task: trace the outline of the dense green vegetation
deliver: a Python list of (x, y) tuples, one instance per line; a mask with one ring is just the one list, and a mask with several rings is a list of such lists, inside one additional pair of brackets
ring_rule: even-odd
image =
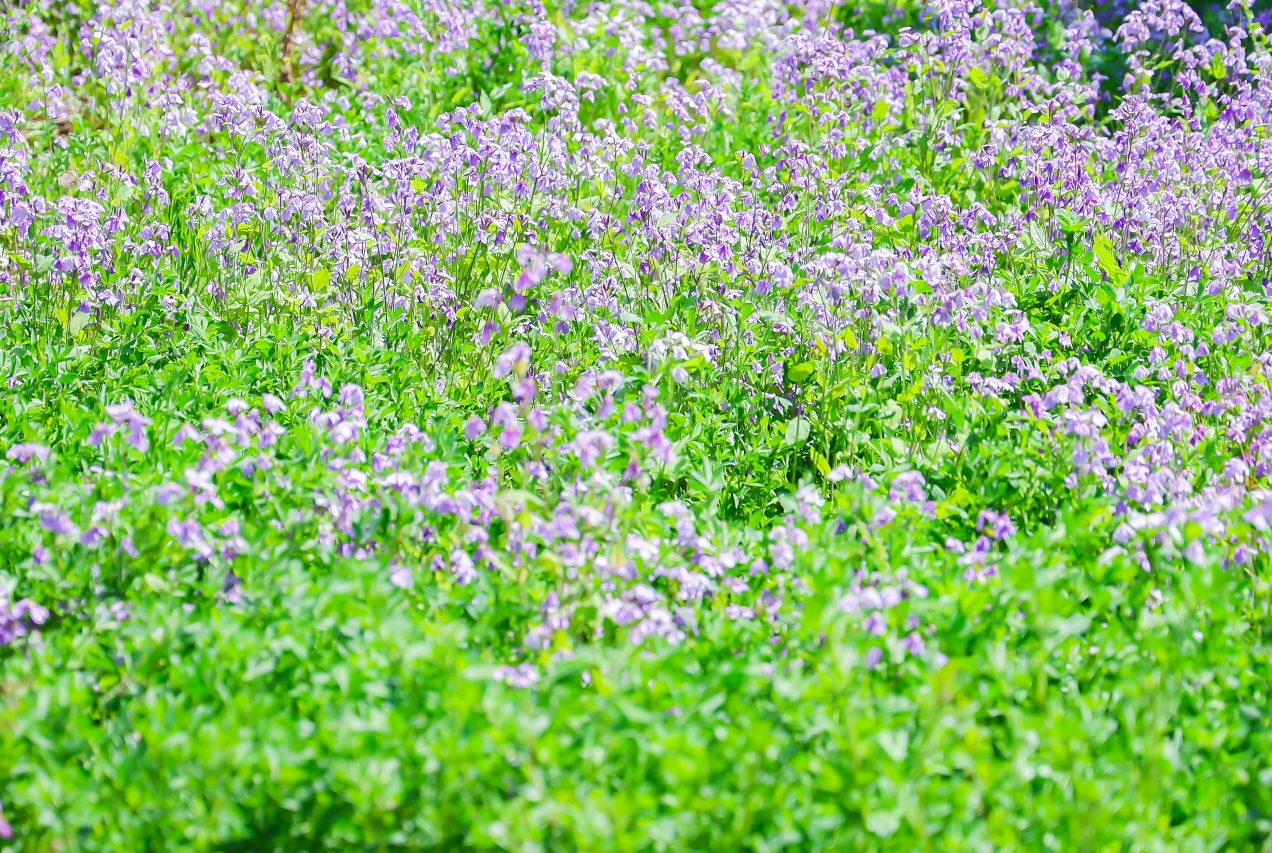
[(1272, 52), (1257, 9), (1010, 0), (913, 4), (681, 0), (677, 3), (405, 0), (40, 0), (8, 6), (0, 49), (0, 722), (0, 850), (1033, 851), (1272, 851), (1271, 593), (1272, 355), (1268, 346), (1272, 259)]

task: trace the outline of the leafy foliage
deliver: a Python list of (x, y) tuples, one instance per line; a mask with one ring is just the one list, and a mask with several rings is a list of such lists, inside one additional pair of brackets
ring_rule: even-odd
[(0, 53), (0, 633), (0, 850), (1077, 850), (1246, 851), (1272, 844), (1268, 532), (1272, 517), (1268, 326), (1272, 59), (1261, 9), (998, 0), (994, 3), (504, 2), (425, 0), (109, 1), (10, 5)]

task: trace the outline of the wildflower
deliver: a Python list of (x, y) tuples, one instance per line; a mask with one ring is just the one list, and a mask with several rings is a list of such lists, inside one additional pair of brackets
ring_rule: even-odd
[(529, 346), (521, 341), (506, 349), (497, 359), (493, 371), (495, 377), (502, 378), (512, 374), (523, 377), (528, 369), (531, 355), (531, 350)]
[(476, 579), (477, 573), (473, 562), (467, 553), (460, 549), (456, 549), (451, 552), (450, 559), (452, 576), (457, 584), (464, 586)]
[(923, 655), (926, 650), (926, 644), (917, 632), (913, 632), (901, 640), (902, 647), (912, 655), (917, 657)]
[(482, 419), (476, 416), (471, 416), (465, 425), (464, 432), (466, 438), (470, 441), (474, 441), (486, 432), (486, 424)]
[(79, 529), (71, 520), (68, 514), (60, 510), (56, 506), (45, 504), (36, 504), (33, 508), (40, 518), (41, 527), (45, 530), (54, 534), (75, 537), (79, 536)]
[(35, 443), (23, 443), (11, 446), (6, 453), (6, 458), (19, 464), (25, 464), (33, 458), (44, 464), (49, 457), (49, 448)]
[(412, 570), (408, 567), (395, 563), (390, 566), (390, 582), (395, 586), (402, 589), (410, 589), (414, 582), (414, 578)]
[(540, 673), (534, 665), (527, 663), (522, 663), (515, 667), (509, 666), (501, 666), (496, 669), (493, 675), (494, 679), (502, 682), (515, 689), (526, 689), (534, 686), (540, 679)]

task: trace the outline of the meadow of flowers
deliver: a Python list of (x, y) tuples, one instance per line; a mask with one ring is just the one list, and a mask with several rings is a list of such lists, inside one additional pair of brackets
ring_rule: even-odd
[(32, 0), (0, 5), (0, 851), (12, 851), (1154, 851), (1272, 851), (1272, 49), (1259, 6), (1049, 0)]

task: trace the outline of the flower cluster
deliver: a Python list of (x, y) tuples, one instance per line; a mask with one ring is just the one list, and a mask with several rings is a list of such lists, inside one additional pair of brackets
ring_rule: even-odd
[(0, 402), (0, 663), (63, 634), (124, 659), (152, 605), (179, 601), (183, 614), (245, 614), (355, 565), (374, 569), (371, 586), (346, 588), (414, 626), (454, 619), (477, 637), (486, 685), (529, 702), (589, 655), (763, 645), (787, 665), (837, 642), (869, 671), (933, 674), (967, 626), (991, 617), (1025, 544), (1077, 522), (1098, 542), (1072, 560), (1116, 564), (1147, 586), (1162, 572), (1259, 571), (1272, 553), (1272, 139), (1272, 41), (1249, 4), (1199, 11), (1179, 0), (1081, 5), (1065, 0), (940, 0), (845, 7), (817, 0), (696, 3), (393, 0), (98, 1), (85, 7), (34, 0), (4, 12), (0, 51)]

